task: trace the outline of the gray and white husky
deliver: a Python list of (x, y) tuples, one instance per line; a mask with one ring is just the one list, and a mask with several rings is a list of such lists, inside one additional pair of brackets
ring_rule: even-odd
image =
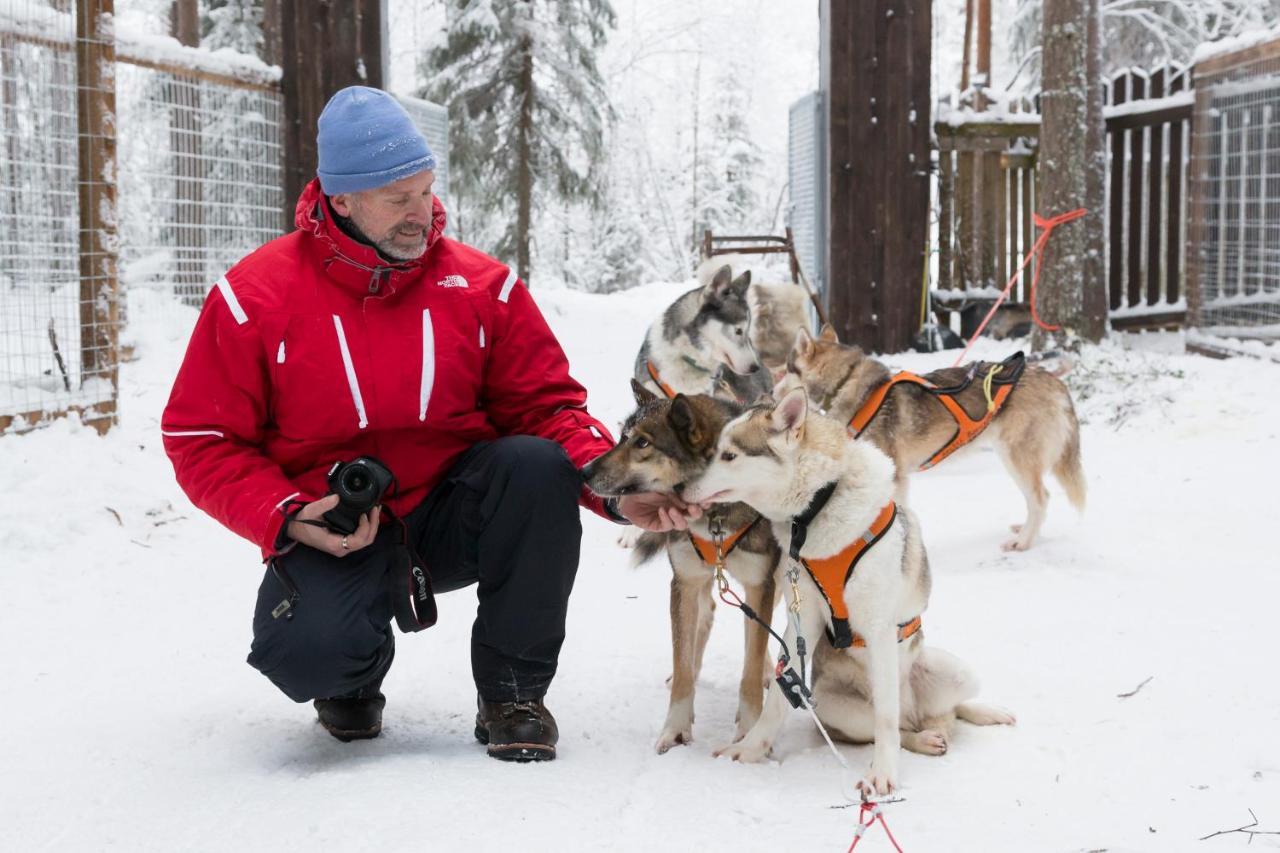
[(677, 393), (693, 394), (706, 392), (718, 367), (727, 365), (740, 374), (760, 371), (760, 364), (749, 334), (751, 314), (748, 297), (752, 271), (746, 270), (735, 278), (730, 264), (721, 264), (708, 275), (704, 264), (703, 284), (685, 293), (670, 305), (650, 327), (635, 361), (634, 378), (655, 394), (670, 398)]
[[(869, 442), (847, 440), (844, 425), (810, 410), (804, 389), (794, 389), (780, 400), (755, 406), (724, 425), (705, 473), (681, 490), (685, 499), (702, 503), (740, 501), (752, 506), (771, 521), (785, 568), (794, 568), (795, 585), (781, 583), (789, 604), (799, 601), (799, 631), (815, 651), (813, 696), (816, 713), (833, 734), (851, 742), (875, 742), (872, 766), (860, 787), (884, 795), (897, 787), (899, 746), (935, 756), (947, 750), (950, 727), (957, 717), (978, 725), (1013, 724), (1012, 714), (971, 701), (978, 691), (977, 680), (960, 660), (945, 652), (924, 646), (922, 630), (902, 631), (926, 609), (931, 586), (928, 562), (915, 515), (903, 505), (843, 578), (843, 601), (855, 639), (847, 649), (828, 648), (822, 629), (835, 629), (832, 611), (818, 583), (789, 557), (793, 520), (820, 506), (808, 523), (798, 557), (811, 564), (846, 552), (854, 537), (869, 537), (895, 493), (894, 465), (888, 457)], [(783, 724), (789, 702), (776, 682), (771, 682), (760, 718), (741, 740), (716, 751), (742, 761), (760, 761), (767, 756)], [(796, 651), (796, 624), (790, 620), (784, 641)], [(825, 505), (815, 501), (829, 483)]]

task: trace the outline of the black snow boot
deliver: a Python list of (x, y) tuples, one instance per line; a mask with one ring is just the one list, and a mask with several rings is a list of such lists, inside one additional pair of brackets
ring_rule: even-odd
[(359, 689), (339, 696), (314, 700), (313, 704), (317, 712), (320, 724), (335, 738), (344, 742), (377, 737), (381, 733), (382, 713), (387, 701), (380, 688), (394, 658), (394, 636), (389, 634), (390, 654), (379, 675)]
[(558, 728), (553, 716), (540, 699), (520, 702), (487, 702), (479, 697), (475, 733), (475, 737), (487, 746), (488, 755), (500, 760), (522, 762), (553, 760), (556, 756), (556, 745), (558, 738)]
[(356, 691), (342, 696), (314, 700), (314, 705), (321, 725), (334, 737), (343, 742), (375, 738), (380, 734), (382, 725), (382, 714), (386, 701), (380, 688), (383, 678), (379, 677), (376, 681)]

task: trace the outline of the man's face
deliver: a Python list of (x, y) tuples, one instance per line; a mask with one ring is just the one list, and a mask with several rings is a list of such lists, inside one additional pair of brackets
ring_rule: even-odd
[(418, 258), (425, 252), (427, 235), (431, 224), (434, 175), (434, 171), (425, 171), (375, 189), (332, 196), (331, 203), (338, 214), (351, 220), (361, 232), (371, 240), (383, 255), (398, 260), (410, 260)]

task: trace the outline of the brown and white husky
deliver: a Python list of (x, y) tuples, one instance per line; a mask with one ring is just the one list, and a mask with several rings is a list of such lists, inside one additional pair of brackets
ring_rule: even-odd
[[(1033, 544), (1045, 517), (1048, 495), (1044, 482), (1045, 473), (1053, 471), (1076, 510), (1083, 510), (1087, 487), (1081, 464), (1079, 426), (1069, 391), (1059, 378), (1038, 367), (1028, 365), (978, 441), (992, 440), (1000, 459), (1024, 495), (1028, 512), (1024, 521), (1011, 527), (1016, 535), (1004, 544), (1005, 550), (1025, 550)], [(892, 377), (890, 369), (855, 346), (840, 345), (831, 326), (825, 326), (816, 340), (803, 330), (797, 335), (785, 375), (775, 389), (775, 397), (802, 386), (818, 409), (847, 425)], [(904, 383), (892, 389), (861, 435), (889, 456), (896, 466), (896, 493), (901, 500), (906, 498), (909, 476), (950, 443), (958, 428), (957, 420), (936, 394), (917, 384)], [(981, 419), (988, 407), (982, 381), (993, 364), (978, 363), (925, 373), (921, 377), (939, 388), (965, 386), (952, 397), (972, 419)]]
[[(754, 406), (723, 427), (706, 471), (681, 491), (685, 499), (698, 502), (742, 501), (770, 518), (791, 582), (781, 584), (789, 606), (798, 601), (799, 619), (790, 621), (784, 640), (794, 653), (798, 628), (815, 654), (813, 697), (817, 715), (833, 734), (854, 742), (874, 741), (874, 758), (863, 788), (884, 795), (897, 787), (899, 746), (932, 756), (946, 752), (951, 725), (957, 717), (979, 725), (1013, 723), (1012, 714), (973, 702), (978, 682), (956, 657), (925, 645), (919, 619), (927, 605), (931, 586), (928, 563), (916, 518), (907, 507), (893, 504), (895, 482), (893, 462), (870, 442), (849, 441), (842, 423), (809, 411), (804, 389), (794, 389), (779, 401)], [(787, 716), (788, 701), (776, 682), (771, 682), (761, 717), (740, 741), (716, 751), (741, 761), (759, 761), (767, 756)], [(837, 577), (813, 569), (852, 552), (852, 563), (836, 562)], [(793, 523), (807, 531), (792, 550)], [(844, 647), (836, 648), (841, 633), (837, 622), (845, 622)]]
[[(672, 569), (670, 608), (673, 664), (668, 713), (655, 747), (663, 754), (673, 746), (691, 742), (694, 717), (694, 689), (714, 616), (714, 524), (723, 531), (724, 570), (742, 587), (744, 600), (767, 619), (778, 599), (775, 576), (779, 553), (769, 524), (747, 505), (728, 503), (711, 507), (703, 517), (690, 523), (689, 532), (643, 533), (636, 543), (637, 562), (642, 562), (665, 547)], [(587, 486), (604, 497), (642, 492), (675, 493), (705, 468), (721, 426), (742, 410), (736, 405), (704, 395), (678, 395), (672, 400), (654, 395), (638, 382), (631, 383), (639, 407), (624, 423), (617, 446), (582, 469)], [(760, 714), (768, 667), (767, 634), (754, 623), (747, 623), (737, 719), (738, 737), (750, 729)]]

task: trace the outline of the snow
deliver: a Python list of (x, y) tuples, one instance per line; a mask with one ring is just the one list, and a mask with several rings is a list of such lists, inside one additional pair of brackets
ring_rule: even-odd
[(1200, 44), (1193, 53), (1193, 64), (1204, 62), (1208, 60), (1248, 49), (1280, 38), (1280, 27), (1249, 30), (1236, 35)]
[[(161, 450), (158, 420), (195, 314), (152, 291), (133, 290), (128, 313), (138, 358), (121, 366), (121, 424), (104, 437), (67, 419), (31, 434), (0, 437), (0, 638), (5, 740), (0, 748), (0, 850), (509, 850), (845, 850), (853, 834), (854, 810), (842, 810), (838, 767), (806, 716), (792, 713), (777, 746), (778, 761), (750, 767), (710, 758), (710, 749), (732, 735), (742, 640), (738, 615), (721, 607), (698, 688), (695, 743), (660, 757), (651, 749), (665, 712), (669, 666), (668, 569), (659, 561), (635, 570), (614, 543), (619, 528), (585, 515), (583, 554), (559, 676), (548, 699), (562, 730), (560, 760), (546, 766), (509, 766), (487, 759), (471, 735), (474, 698), (467, 656), (473, 591), (441, 596), (439, 626), (399, 641), (382, 738), (344, 746), (318, 729), (310, 705), (293, 705), (244, 663), (259, 572), (255, 550), (188, 505)], [(911, 500), (921, 519), (936, 582), (925, 624), (929, 641), (963, 656), (984, 679), (983, 697), (1017, 712), (1015, 729), (959, 727), (946, 757), (901, 756), (904, 801), (886, 807), (886, 819), (905, 851), (1209, 850), (1197, 837), (1246, 823), (1252, 807), (1266, 829), (1280, 828), (1280, 682), (1269, 675), (1280, 636), (1273, 514), (1280, 430), (1279, 365), (1255, 359), (1215, 360), (1110, 344), (1087, 350), (1070, 377), (1081, 415), (1091, 506), (1081, 518), (1055, 493), (1041, 543), (1028, 553), (1004, 554), (998, 546), (1024, 507), (991, 452), (970, 452), (913, 481)], [(630, 409), (627, 377), (646, 326), (689, 282), (672, 282), (602, 297), (564, 289), (534, 291), (602, 418), (615, 423)], [(895, 356), (893, 364), (922, 371), (951, 362), (953, 353)], [(981, 341), (975, 357), (1002, 357), (1021, 343)], [(870, 747), (840, 746), (855, 769), (866, 767)], [(877, 829), (858, 850), (889, 850)], [(1257, 849), (1277, 849), (1277, 840), (1259, 836)]]

